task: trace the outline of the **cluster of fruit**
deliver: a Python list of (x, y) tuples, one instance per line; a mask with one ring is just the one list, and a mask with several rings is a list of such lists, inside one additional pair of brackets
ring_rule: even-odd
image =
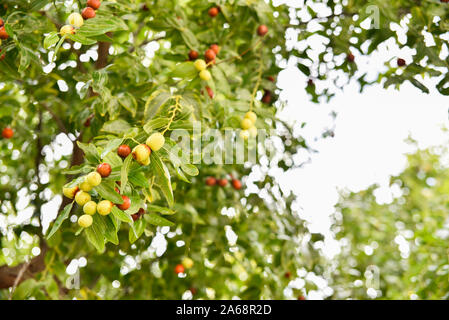
[[(145, 144), (140, 144), (135, 147), (132, 151), (132, 156), (139, 164), (144, 165), (149, 165), (150, 161), (150, 156), (152, 151), (157, 151), (161, 149), (165, 143), (165, 138), (161, 133), (157, 132), (150, 135), (147, 139)], [(122, 145), (118, 148), (117, 152), (120, 157), (125, 158), (128, 156), (131, 151), (130, 147), (127, 145)]]
[(257, 135), (257, 128), (255, 125), (257, 119), (257, 115), (254, 112), (250, 111), (245, 114), (245, 115), (241, 122), (242, 131), (240, 133), (240, 137), (245, 140), (246, 140), (250, 137), (256, 137)]
[[(209, 176), (211, 177), (207, 177), (205, 182), (207, 186), (213, 186), (218, 185), (221, 187), (225, 187), (228, 183), (228, 179), (224, 178), (220, 179), (216, 179), (215, 177)], [(242, 186), (242, 184), (240, 180), (232, 178), (231, 183), (234, 189), (236, 190), (240, 190)]]
[(189, 269), (193, 267), (194, 263), (192, 259), (188, 257), (186, 257), (182, 260), (181, 264), (177, 264), (174, 269), (174, 271), (176, 274), (180, 274), (185, 272), (185, 269)]
[(13, 137), (14, 131), (9, 127), (7, 127), (2, 130), (2, 137), (6, 139), (9, 139)]
[(81, 14), (77, 13), (73, 13), (69, 15), (68, 20), (69, 25), (64, 25), (60, 30), (60, 35), (63, 36), (69, 34), (75, 34), (75, 28), (80, 28), (84, 24), (84, 20), (86, 20), (96, 17), (96, 12), (94, 11), (99, 8), (101, 4), (101, 0), (87, 0), (87, 7), (82, 10)]
[(207, 65), (204, 59), (197, 59), (194, 63), (194, 65), (197, 71), (199, 71), (199, 75), (201, 79), (205, 81), (209, 81), (212, 78), (211, 73), (207, 70)]
[[(0, 45), (2, 44), (2, 40), (5, 40), (9, 38), (9, 36), (5, 29), (4, 24), (4, 22), (2, 18), (0, 18)], [(0, 48), (0, 61), (4, 59), (5, 57), (5, 53), (1, 54), (2, 50)]]

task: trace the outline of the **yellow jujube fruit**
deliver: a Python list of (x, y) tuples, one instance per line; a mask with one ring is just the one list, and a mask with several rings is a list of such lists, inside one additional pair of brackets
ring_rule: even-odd
[(79, 189), (83, 191), (88, 192), (92, 190), (93, 186), (90, 184), (85, 180), (83, 182), (79, 184)]
[(201, 59), (199, 59), (194, 62), (194, 67), (195, 65), (196, 70), (201, 71), (205, 70), (207, 67), (207, 65), (205, 61)]
[(257, 127), (253, 126), (248, 129), (248, 130), (250, 134), (251, 137), (255, 138), (257, 136), (258, 132)]
[(88, 215), (94, 215), (96, 212), (97, 205), (96, 202), (92, 201), (88, 201), (83, 207), (83, 212)]
[(77, 28), (79, 28), (83, 25), (84, 21), (83, 17), (78, 13), (73, 13), (69, 15), (68, 19), (68, 23), (73, 26)]
[(101, 200), (97, 205), (97, 212), (101, 215), (105, 216), (109, 214), (110, 214), (111, 211), (113, 206), (112, 202), (108, 200)]
[(207, 70), (202, 70), (199, 74), (200, 78), (205, 81), (209, 81), (211, 78), (211, 73)]
[(77, 186), (70, 188), (63, 188), (63, 193), (67, 198), (72, 199), (74, 198), (76, 193), (79, 191), (79, 187)]
[(84, 227), (82, 228), (87, 228), (91, 226), (93, 222), (93, 219), (91, 215), (83, 215), (79, 217), (78, 222), (79, 226)]
[(93, 187), (95, 187), (101, 184), (102, 179), (101, 175), (97, 172), (92, 172), (87, 175), (86, 182), (90, 184)]
[(185, 257), (182, 261), (182, 265), (186, 268), (188, 269), (193, 267), (194, 264), (193, 260), (188, 257)]
[(250, 134), (249, 130), (242, 130), (240, 133), (240, 137), (244, 140), (248, 140), (248, 139), (250, 135)]
[(151, 149), (145, 144), (140, 144), (133, 149), (132, 155), (135, 160), (140, 163), (143, 164), (147, 162), (148, 162), (151, 153)]
[(147, 138), (146, 143), (151, 149), (152, 151), (156, 151), (160, 150), (163, 146), (165, 142), (165, 138), (164, 137), (161, 133), (157, 132), (152, 134)]
[(80, 191), (76, 193), (75, 200), (78, 205), (83, 206), (88, 202), (91, 200), (91, 196), (86, 192), (82, 191)]
[(246, 130), (253, 126), (253, 122), (249, 119), (247, 118), (245, 118), (241, 121), (241, 125), (242, 129)]
[(69, 34), (74, 34), (75, 32), (73, 26), (69, 25), (63, 25), (65, 26), (61, 27), (60, 31), (60, 35), (63, 36)]
[(254, 112), (250, 111), (245, 114), (245, 118), (250, 119), (253, 124), (255, 124), (257, 119), (257, 115)]

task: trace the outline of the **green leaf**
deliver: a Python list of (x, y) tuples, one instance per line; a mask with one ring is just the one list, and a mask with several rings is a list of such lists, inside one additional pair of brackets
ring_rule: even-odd
[(132, 224), (134, 222), (131, 216), (125, 212), (114, 206), (111, 211), (112, 213), (118, 220)]
[(49, 49), (52, 46), (56, 44), (59, 40), (59, 36), (57, 32), (51, 32), (45, 37), (44, 42), (44, 47), (45, 49)]
[(86, 159), (90, 162), (99, 162), (100, 160), (100, 156), (96, 147), (91, 143), (88, 144), (77, 141), (77, 144), (80, 149), (84, 152), (85, 156)]
[(171, 209), (164, 207), (149, 204), (148, 206), (147, 204), (147, 210), (150, 211), (154, 211), (160, 213), (164, 215), (171, 215), (175, 213), (175, 211)]
[(156, 180), (170, 207), (173, 206), (174, 200), (173, 193), (169, 171), (165, 165), (154, 151), (151, 155), (152, 160), (150, 165), (155, 173)]
[(158, 226), (174, 226), (174, 223), (156, 214), (152, 213), (148, 213), (144, 215), (145, 220), (149, 223)]
[(77, 33), (73, 34), (69, 34), (68, 37), (68, 38), (75, 42), (78, 42), (84, 45), (91, 45), (97, 43), (97, 40), (93, 39), (90, 39), (86, 37), (81, 34)]
[(118, 96), (118, 100), (120, 104), (120, 105), (131, 113), (133, 117), (135, 117), (137, 110), (137, 102), (135, 98), (130, 93), (126, 92)]
[(131, 244), (135, 242), (143, 233), (145, 229), (146, 225), (146, 221), (143, 219), (138, 219), (134, 224), (134, 230), (132, 229), (129, 230), (129, 240)]
[(115, 204), (122, 204), (123, 200), (121, 196), (117, 193), (112, 185), (108, 183), (104, 182), (101, 183), (101, 184), (95, 187), (95, 189), (102, 198), (110, 201)]
[(117, 139), (110, 140), (104, 149), (101, 154), (101, 158), (104, 159), (108, 153), (112, 151), (113, 150), (117, 149), (121, 144), (122, 143), (122, 139), (119, 138)]
[(124, 134), (131, 130), (131, 128), (130, 124), (126, 121), (122, 119), (116, 119), (118, 120), (114, 120), (106, 122), (103, 126), (101, 130), (101, 131), (108, 132), (116, 134)]
[(125, 160), (122, 167), (121, 168), (121, 178), (120, 193), (123, 193), (125, 189), (126, 185), (128, 181), (128, 175), (130, 167), (132, 163), (132, 159), (133, 159), (131, 154), (129, 154)]
[(86, 38), (97, 36), (104, 34), (108, 32), (123, 30), (127, 30), (128, 28), (126, 24), (122, 20), (117, 17), (100, 16), (98, 13), (95, 18), (85, 21), (83, 25), (77, 32), (77, 34)]
[(149, 133), (153, 131), (164, 127), (168, 125), (169, 121), (169, 119), (167, 118), (158, 118), (151, 120), (146, 123), (143, 128), (145, 132)]
[(199, 171), (196, 166), (195, 166), (191, 164), (182, 164), (181, 167), (182, 170), (187, 174), (191, 176), (197, 176), (199, 173)]
[(66, 205), (55, 221), (51, 230), (48, 234), (46, 238), (49, 239), (53, 236), (60, 227), (64, 221), (68, 218), (73, 206), (73, 202), (70, 202), (72, 203)]
[(93, 218), (93, 222), (91, 226), (85, 229), (85, 233), (88, 239), (94, 246), (98, 251), (99, 252), (103, 252), (105, 248), (105, 236), (104, 238), (105, 230), (105, 224), (102, 218), (99, 214), (97, 214), (92, 216)]
[(157, 113), (161, 106), (163, 106), (171, 97), (171, 96), (170, 92), (166, 91), (162, 91), (156, 90), (158, 91), (153, 92), (149, 98), (147, 100), (145, 104), (144, 113), (144, 119), (147, 120), (152, 119)]
[(141, 171), (135, 171), (129, 173), (128, 178), (131, 183), (137, 186), (147, 188), (150, 186), (150, 182), (149, 181)]
[(191, 79), (197, 76), (198, 72), (195, 67), (193, 62), (189, 61), (176, 65), (175, 69), (171, 72), (171, 76), (173, 77), (187, 79)]

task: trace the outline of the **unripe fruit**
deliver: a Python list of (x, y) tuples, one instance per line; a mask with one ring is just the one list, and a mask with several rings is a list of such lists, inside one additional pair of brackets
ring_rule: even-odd
[(133, 151), (132, 154), (133, 158), (138, 162), (142, 164), (146, 163), (149, 159), (151, 153), (151, 149), (145, 144), (141, 144), (137, 146), (136, 146)]
[(213, 99), (214, 95), (214, 93), (212, 89), (210, 87), (206, 86), (206, 90), (210, 98)]
[(78, 13), (73, 13), (69, 15), (68, 19), (68, 23), (73, 26), (77, 28), (79, 28), (83, 25), (84, 21), (83, 17)]
[(103, 178), (108, 177), (111, 173), (112, 170), (110, 165), (107, 163), (101, 163), (101, 164), (97, 166), (97, 171)]
[(88, 201), (83, 207), (83, 212), (88, 215), (94, 215), (96, 212), (97, 205), (96, 202), (92, 201)]
[(217, 7), (213, 7), (209, 9), (208, 12), (209, 16), (212, 17), (216, 17), (218, 15), (219, 11)]
[(216, 178), (212, 177), (207, 177), (205, 183), (207, 184), (205, 185), (212, 186), (216, 185), (217, 181)]
[(206, 60), (207, 60), (211, 61), (215, 59), (216, 55), (216, 53), (211, 49), (207, 49), (205, 52), (205, 56)]
[(74, 26), (68, 25), (63, 25), (65, 26), (61, 27), (60, 31), (60, 35), (62, 36), (70, 34), (74, 34), (75, 32), (75, 31), (73, 27)]
[(63, 188), (63, 195), (68, 198), (71, 199), (73, 199), (78, 191), (79, 191), (79, 187), (77, 186), (70, 188)]
[(253, 123), (251, 124), (255, 124), (257, 119), (257, 115), (254, 112), (250, 111), (246, 113), (244, 117), (248, 119)]
[(102, 179), (101, 175), (97, 172), (92, 172), (88, 174), (86, 180), (91, 186), (95, 187), (101, 184)]
[(157, 132), (152, 134), (147, 138), (146, 143), (150, 148), (151, 150), (156, 151), (160, 150), (163, 146), (165, 142), (165, 138), (164, 137), (161, 133)]
[(248, 129), (250, 136), (251, 137), (255, 138), (257, 136), (258, 132), (257, 127), (253, 126)]
[(128, 196), (122, 195), (123, 203), (121, 204), (117, 204), (117, 207), (122, 210), (126, 210), (129, 209), (131, 204), (131, 201)]
[(355, 57), (352, 53), (351, 53), (350, 52), (347, 56), (347, 60), (352, 63), (353, 61), (354, 63)]
[(91, 197), (87, 192), (83, 191), (78, 191), (75, 196), (75, 200), (78, 205), (83, 206), (92, 199), (91, 198)]
[(127, 145), (120, 145), (117, 150), (117, 153), (120, 157), (125, 158), (131, 153), (131, 148)]
[(239, 136), (240, 134), (240, 138), (242, 138), (244, 140), (248, 140), (250, 136), (250, 134), (249, 130), (241, 130)]
[(268, 29), (266, 25), (260, 25), (257, 29), (257, 34), (260, 36), (264, 36), (266, 33), (267, 35)]
[(214, 51), (215, 55), (219, 55), (218, 54), (220, 50), (220, 47), (216, 44), (212, 44), (210, 47), (210, 49)]
[(148, 166), (150, 163), (150, 158), (148, 157), (147, 159), (140, 162), (139, 163), (144, 166)]
[(9, 139), (13, 137), (14, 133), (14, 132), (11, 128), (7, 127), (2, 130), (2, 137), (6, 139)]
[(107, 200), (101, 200), (97, 205), (97, 212), (101, 215), (105, 216), (109, 214), (110, 214), (111, 210), (112, 210), (113, 204), (111, 201)]
[(91, 215), (83, 215), (79, 217), (78, 222), (79, 226), (84, 227), (82, 228), (87, 228), (91, 226), (93, 222), (93, 219)]
[(397, 65), (400, 67), (402, 67), (406, 65), (406, 61), (404, 59), (400, 58), (398, 58), (397, 61)]
[(101, 1), (99, 0), (88, 0), (87, 2), (87, 6), (92, 8), (96, 10), (99, 9), (100, 5), (101, 5)]
[(85, 180), (81, 183), (79, 185), (80, 190), (85, 191), (83, 192), (88, 192), (92, 190), (93, 186)]
[(82, 17), (87, 20), (88, 19), (94, 18), (96, 15), (95, 11), (94, 9), (90, 7), (87, 7), (82, 10)]
[(176, 274), (184, 273), (185, 269), (183, 265), (182, 264), (178, 264), (176, 265), (174, 270)]
[(205, 81), (209, 81), (211, 78), (211, 73), (207, 70), (202, 70), (199, 75), (201, 79)]
[(0, 29), (0, 39), (5, 40), (9, 38), (9, 36), (4, 27), (5, 26), (1, 26)]
[(234, 189), (239, 190), (241, 189), (242, 185), (241, 181), (237, 179), (233, 179), (232, 181), (232, 185)]
[(205, 61), (201, 59), (199, 59), (194, 62), (194, 64), (195, 68), (199, 71), (201, 71), (205, 70), (207, 66)]
[(194, 263), (194, 261), (188, 257), (186, 257), (182, 260), (182, 264), (185, 268), (189, 269), (193, 267)]
[(228, 184), (228, 180), (224, 178), (223, 179), (219, 179), (218, 181), (218, 185), (222, 187), (224, 187)]
[(194, 50), (190, 50), (188, 55), (190, 60), (192, 60), (192, 61), (197, 59), (199, 55), (199, 53), (198, 52)]
[(244, 118), (243, 120), (242, 118), (241, 125), (242, 129), (246, 130), (253, 126), (253, 122), (249, 119), (248, 118)]

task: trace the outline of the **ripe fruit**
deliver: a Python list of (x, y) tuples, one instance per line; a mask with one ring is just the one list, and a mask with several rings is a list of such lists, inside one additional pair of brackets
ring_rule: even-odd
[(406, 65), (406, 61), (404, 59), (400, 58), (398, 58), (397, 61), (397, 65), (400, 67), (402, 67)]
[(215, 59), (216, 55), (215, 51), (211, 49), (207, 49), (205, 52), (205, 57), (206, 61), (211, 61)]
[(68, 19), (68, 23), (73, 26), (77, 28), (79, 28), (83, 25), (84, 21), (83, 17), (78, 13), (73, 13), (69, 15)]
[(202, 70), (199, 75), (201, 79), (205, 81), (209, 81), (211, 78), (211, 73), (207, 70)]
[(92, 201), (90, 201), (85, 204), (84, 204), (83, 208), (83, 212), (88, 215), (94, 215), (96, 212), (97, 205), (96, 202)]
[(253, 126), (248, 129), (250, 136), (251, 137), (255, 138), (257, 136), (258, 132), (257, 127)]
[(309, 79), (307, 83), (308, 86), (313, 86), (314, 85), (314, 81), (311, 79)]
[(244, 118), (243, 120), (242, 118), (241, 125), (242, 129), (246, 130), (253, 126), (253, 122), (249, 119), (248, 118)]
[(150, 147), (151, 150), (156, 151), (160, 150), (163, 146), (165, 142), (165, 138), (164, 137), (161, 133), (157, 132), (152, 134), (147, 138), (146, 143), (146, 145)]
[(212, 89), (210, 87), (206, 86), (206, 90), (210, 98), (213, 99), (214, 95), (214, 93)]
[(120, 145), (117, 150), (117, 153), (120, 157), (125, 158), (131, 153), (131, 148), (127, 145)]
[(194, 263), (194, 261), (188, 257), (186, 257), (182, 260), (182, 264), (185, 268), (189, 269), (193, 267)]
[(79, 187), (77, 186), (70, 188), (63, 188), (63, 195), (68, 198), (71, 199), (73, 199), (78, 191), (79, 191)]
[(107, 163), (101, 163), (101, 164), (97, 166), (97, 171), (103, 178), (108, 177), (111, 173), (112, 170), (110, 165)]
[(219, 11), (220, 10), (216, 7), (213, 7), (209, 9), (208, 12), (208, 13), (210, 17), (214, 17), (218, 15)]
[(117, 207), (122, 210), (126, 210), (129, 209), (129, 208), (131, 204), (131, 201), (128, 196), (122, 195), (123, 203), (121, 204), (117, 204)]
[(75, 32), (75, 31), (73, 27), (74, 26), (68, 25), (63, 25), (65, 26), (61, 27), (60, 31), (60, 35), (62, 36), (70, 34), (74, 34)]
[(262, 102), (266, 104), (270, 104), (271, 100), (271, 92), (267, 90), (266, 90), (262, 98)]
[(91, 226), (93, 222), (93, 219), (91, 215), (83, 215), (79, 217), (78, 222), (79, 226), (84, 227), (82, 228), (87, 228)]
[(110, 214), (111, 210), (112, 210), (113, 204), (111, 201), (107, 200), (101, 200), (97, 205), (97, 212), (101, 215), (105, 216), (109, 214)]
[(234, 189), (239, 190), (241, 189), (242, 185), (241, 181), (237, 179), (232, 179), (232, 185)]
[(194, 64), (195, 68), (199, 71), (201, 71), (205, 70), (207, 66), (205, 61), (203, 59), (199, 59), (194, 62)]
[(260, 36), (265, 36), (263, 35), (267, 34), (268, 30), (268, 27), (265, 25), (260, 25), (257, 29), (257, 34)]
[(5, 40), (9, 38), (9, 36), (4, 27), (5, 26), (1, 26), (0, 29), (0, 39)]
[(185, 269), (183, 265), (182, 264), (178, 264), (176, 265), (174, 270), (176, 274), (184, 273)]
[(136, 146), (133, 151), (132, 154), (133, 158), (138, 162), (145, 165), (149, 160), (150, 155), (151, 153), (151, 149), (145, 144), (141, 144), (137, 146)]
[(90, 7), (87, 7), (82, 10), (82, 17), (87, 20), (88, 19), (94, 18), (96, 15), (95, 11), (94, 9)]
[(205, 183), (207, 184), (205, 185), (212, 186), (216, 185), (217, 181), (217, 179), (213, 177), (207, 177)]
[(220, 50), (220, 47), (216, 44), (212, 44), (210, 47), (211, 50), (214, 51), (215, 55), (219, 55), (218, 54)]
[(298, 298), (298, 300), (306, 300), (306, 299), (303, 295), (299, 295)]
[(222, 187), (224, 187), (228, 184), (228, 180), (224, 178), (223, 179), (219, 179), (218, 181), (218, 185)]
[(255, 123), (257, 119), (257, 115), (254, 112), (250, 111), (246, 113), (244, 117), (248, 119), (253, 123), (251, 124), (255, 124)]
[(102, 179), (101, 175), (97, 172), (92, 172), (87, 175), (86, 182), (90, 184), (93, 187), (95, 187), (101, 184)]
[(0, 26), (1, 28), (4, 24), (4, 22), (2, 18), (0, 18)]
[(9, 139), (13, 137), (14, 133), (14, 132), (11, 128), (7, 127), (3, 129), (2, 133), (2, 137), (6, 139)]
[(100, 5), (101, 5), (101, 1), (99, 0), (88, 0), (87, 2), (87, 6), (92, 8), (96, 10), (99, 9)]
[(353, 54), (351, 53), (350, 52), (347, 56), (347, 60), (352, 63), (353, 61), (354, 63), (355, 58)]
[(92, 199), (91, 198), (91, 197), (87, 192), (83, 191), (78, 191), (75, 196), (75, 200), (78, 205), (83, 206)]
[(284, 275), (284, 277), (288, 279), (289, 277), (290, 279), (291, 273), (290, 272), (286, 272)]
[(250, 136), (250, 134), (249, 130), (242, 130), (239, 135), (241, 139), (242, 138), (244, 140), (248, 140)]
[(268, 76), (267, 79), (272, 82), (275, 82), (275, 78), (272, 76)]
[(92, 190), (93, 186), (85, 180), (84, 182), (83, 180), (83, 182), (79, 184), (79, 189), (85, 192), (88, 192)]
[(190, 50), (188, 55), (190, 60), (192, 60), (192, 61), (197, 59), (199, 55), (199, 53), (198, 52), (194, 50)]
[(140, 217), (138, 213), (134, 213), (136, 214), (132, 214), (131, 216), (133, 220), (133, 221), (137, 221)]

